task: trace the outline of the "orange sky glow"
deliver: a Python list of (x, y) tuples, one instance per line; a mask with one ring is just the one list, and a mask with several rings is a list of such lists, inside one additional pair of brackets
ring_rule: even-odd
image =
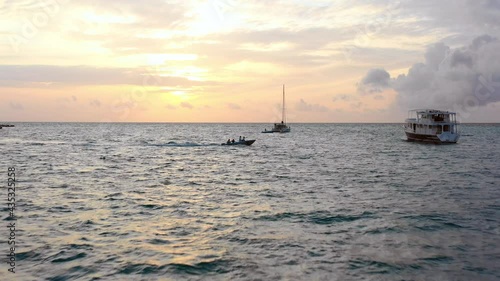
[[(453, 50), (467, 46), (475, 37), (488, 33), (494, 38), (496, 31), (482, 24), (476, 17), (463, 21), (463, 32), (458, 31), (455, 24), (442, 20), (432, 5), (439, 11), (442, 7), (427, 1), (402, 2), (380, 1), (255, 1), (217, 0), (166, 1), (160, 0), (132, 1), (0, 0), (0, 121), (127, 122), (274, 122), (280, 120), (282, 84), (286, 86), (288, 122), (402, 122), (413, 104), (400, 97), (410, 92), (398, 82), (400, 74), (410, 77), (412, 65), (429, 61), (427, 47), (442, 41)], [(459, 99), (451, 99), (445, 106), (461, 112), (468, 122), (500, 122), (499, 103), (494, 94), (476, 108)], [(370, 69), (384, 69), (388, 74), (384, 83), (372, 83), (367, 74)], [(459, 21), (460, 12), (458, 8), (455, 12)], [(432, 107), (430, 102), (421, 104)], [(366, 85), (375, 86), (367, 90)]]

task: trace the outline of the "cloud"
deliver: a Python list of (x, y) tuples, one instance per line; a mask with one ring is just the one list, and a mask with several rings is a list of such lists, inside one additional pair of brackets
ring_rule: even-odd
[(0, 86), (31, 87), (36, 86), (40, 86), (40, 83), (54, 83), (70, 85), (128, 85), (151, 86), (174, 86), (183, 85), (187, 86), (201, 84), (204, 82), (192, 81), (185, 78), (177, 77), (168, 77), (162, 76), (160, 72), (153, 68), (114, 68), (102, 67), (80, 66), (60, 66), (38, 65), (0, 65)]
[(434, 69), (438, 69), (441, 63), (446, 57), (450, 50), (450, 47), (446, 46), (443, 42), (439, 42), (428, 47), (426, 52), (424, 56), (425, 58), (426, 64), (430, 67)]
[(103, 15), (107, 17), (107, 21), (98, 16), (90, 19), (100, 24), (104, 23), (114, 25), (120, 28), (129, 28), (133, 27), (137, 29), (144, 28), (179, 28), (185, 25), (189, 18), (185, 16), (190, 7), (188, 1), (177, 1), (171, 2), (160, 0), (148, 0), (148, 5), (135, 1), (126, 0), (124, 1), (112, 1), (90, 0), (88, 1), (72, 3), (72, 6), (94, 13), (98, 15)]
[(306, 112), (327, 112), (330, 110), (326, 107), (318, 104), (310, 104), (306, 102), (302, 99), (300, 99), (300, 101), (295, 105), (296, 110)]
[(406, 74), (402, 74), (395, 78), (389, 79), (385, 70), (370, 70), (360, 83), (361, 87), (372, 86), (376, 89), (381, 89), (385, 87), (391, 87), (397, 91), (400, 105), (410, 108), (435, 108), (439, 107), (459, 111), (463, 110), (468, 107), (482, 106), (500, 101), (500, 51), (500, 41), (488, 35), (484, 35), (474, 39), (468, 46), (453, 48), (440, 43), (429, 46), (425, 54), (425, 63), (415, 63)]
[(9, 101), (9, 106), (11, 109), (20, 111), (24, 110), (24, 106), (20, 103), (15, 102), (11, 101), (10, 103)]
[(357, 109), (355, 110), (359, 109), (364, 105), (363, 102), (354, 102), (356, 103), (351, 103), (350, 105), (352, 109)]
[(350, 101), (355, 100), (358, 98), (352, 95), (342, 94), (340, 95), (338, 95), (334, 96), (332, 100), (335, 102), (338, 101)]
[(497, 0), (443, 0), (439, 1), (429, 0), (421, 0), (417, 1), (405, 1), (401, 3), (401, 11), (400, 15), (407, 17), (415, 17), (419, 19), (421, 24), (432, 28), (443, 27), (452, 31), (456, 31), (462, 34), (468, 34), (475, 31), (480, 28), (488, 27), (490, 30), (496, 27), (500, 26), (500, 2)]
[(177, 109), (177, 107), (173, 105), (169, 104), (168, 104), (164, 107), (171, 110), (173, 110)]
[(242, 108), (238, 105), (233, 103), (228, 103), (228, 108), (234, 110), (239, 110)]
[(95, 99), (90, 101), (90, 105), (93, 107), (99, 107), (101, 106), (101, 102), (99, 100)]
[(360, 83), (358, 83), (358, 93), (364, 95), (383, 92), (382, 91), (389, 87), (390, 79), (390, 74), (386, 70), (382, 69), (371, 69), (362, 79)]
[(193, 109), (194, 107), (193, 105), (187, 102), (181, 102), (180, 105), (181, 107), (189, 109)]

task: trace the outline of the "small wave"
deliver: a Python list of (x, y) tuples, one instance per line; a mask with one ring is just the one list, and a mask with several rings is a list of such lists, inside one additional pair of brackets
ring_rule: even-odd
[(118, 274), (123, 274), (127, 275), (136, 274), (142, 274), (140, 275), (159, 273), (161, 272), (163, 267), (161, 266), (152, 265), (148, 264), (130, 264), (119, 270)]
[(217, 273), (221, 274), (230, 272), (228, 262), (224, 260), (217, 259), (209, 262), (203, 262), (197, 263), (193, 265), (181, 264), (177, 264), (173, 263), (168, 265), (169, 269), (178, 274), (202, 275), (213, 273)]
[(165, 144), (161, 144), (157, 146), (159, 146), (179, 147), (190, 147), (203, 146), (202, 144), (194, 143), (191, 142), (179, 143), (171, 141)]
[(148, 146), (161, 147), (196, 147), (215, 146), (220, 146), (220, 144), (216, 143), (212, 143), (204, 144), (189, 142), (180, 143), (172, 141), (169, 141), (171, 142), (161, 144), (147, 143), (144, 144)]
[(94, 142), (90, 141), (91, 142), (80, 143), (76, 143), (72, 144), (72, 146), (77, 147), (87, 147), (96, 146), (98, 145)]
[(256, 218), (258, 220), (273, 221), (278, 221), (282, 220), (294, 222), (307, 222), (315, 224), (329, 224), (346, 222), (350, 222), (361, 219), (368, 218), (372, 218), (373, 214), (369, 212), (364, 212), (359, 215), (350, 215), (334, 214), (330, 212), (326, 211), (315, 211), (317, 212), (305, 213), (292, 213), (288, 212), (280, 213), (272, 215), (267, 215)]
[(449, 263), (453, 261), (453, 258), (449, 257), (450, 256), (436, 255), (438, 256), (434, 256), (420, 259), (422, 261), (434, 263)]
[(167, 240), (161, 239), (152, 239), (147, 242), (154, 245), (164, 245), (171, 244), (171, 242)]
[(100, 236), (107, 237), (117, 237), (126, 236), (129, 234), (127, 233), (121, 233), (113, 231), (107, 231), (103, 232), (97, 234)]
[(115, 198), (113, 198), (121, 195), (123, 195), (123, 193), (119, 192), (116, 193), (112, 193), (105, 196), (104, 198), (110, 200), (118, 200)]
[(57, 255), (61, 255), (64, 257), (57, 258), (51, 261), (53, 263), (61, 263), (68, 262), (79, 259), (84, 258), (88, 255), (84, 253), (80, 253), (72, 255), (65, 255), (67, 254), (63, 251), (62, 251)]
[(139, 206), (147, 209), (163, 209), (164, 207), (159, 205), (153, 204), (143, 204)]
[(195, 182), (196, 181), (189, 181), (184, 185), (187, 186), (202, 186), (203, 184)]
[(26, 252), (16, 253), (16, 259), (18, 259), (20, 261), (24, 260), (39, 261), (41, 256), (41, 254), (34, 251), (30, 251)]
[(73, 212), (69, 207), (65, 206), (53, 206), (55, 207), (51, 207), (48, 211), (48, 212), (61, 213), (66, 213)]
[(436, 231), (444, 229), (450, 229), (448, 228), (458, 229), (463, 228), (463, 226), (453, 222), (449, 221), (446, 217), (435, 214), (426, 214), (424, 215), (408, 216), (404, 216), (403, 218), (415, 221), (413, 224), (415, 228), (425, 231)]
[(18, 219), (16, 217), (6, 216), (3, 220), (3, 221), (7, 221), (7, 222), (11, 221), (15, 221)]
[(68, 247), (70, 249), (76, 249), (91, 250), (93, 249), (92, 245), (88, 244), (69, 244)]
[(87, 220), (83, 222), (82, 221), (81, 225), (94, 225), (95, 223), (91, 220)]
[(373, 260), (355, 259), (357, 260), (350, 260), (349, 263), (350, 268), (357, 270), (357, 269), (365, 271), (372, 274), (389, 274), (401, 271), (407, 268), (417, 269), (422, 267), (420, 265), (414, 264), (407, 265), (405, 264), (396, 264)]
[(401, 233), (402, 231), (401, 229), (393, 227), (381, 227), (383, 228), (378, 228), (371, 230), (366, 231), (365, 233), (368, 234), (378, 234), (395, 233)]
[(197, 263), (193, 265), (176, 263), (172, 263), (160, 266), (156, 265), (148, 264), (128, 264), (118, 271), (118, 274), (133, 275), (139, 275), (162, 274), (169, 273), (181, 275), (204, 275), (212, 273), (218, 273), (220, 274), (229, 272), (228, 265), (227, 261), (221, 260), (213, 260), (215, 261)]
[(162, 185), (170, 185), (173, 183), (169, 180), (167, 179), (160, 182)]
[[(52, 277), (51, 277), (44, 279), (50, 281), (71, 280), (80, 280), (84, 278), (87, 280), (88, 279), (88, 275), (96, 272), (96, 270), (90, 267), (84, 266), (75, 266), (66, 270), (66, 272)], [(90, 280), (95, 280), (95, 278), (94, 278)]]
[(60, 189), (58, 188), (64, 189), (69, 187), (69, 185), (67, 184), (63, 184), (61, 185), (56, 186), (52, 186), (49, 188), (56, 189)]

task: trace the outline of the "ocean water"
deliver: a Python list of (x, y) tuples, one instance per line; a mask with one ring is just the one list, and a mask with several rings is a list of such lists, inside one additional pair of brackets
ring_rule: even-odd
[[(16, 274), (8, 272), (8, 264), (2, 260), (0, 280), (500, 280), (500, 125), (462, 125), (462, 139), (455, 145), (434, 145), (406, 142), (401, 124), (294, 124), (290, 134), (260, 134), (270, 124), (99, 124), (77, 123), (17, 123), (15, 128), (0, 129), (1, 168), (3, 172), (0, 217), (4, 224), (8, 224), (7, 193), (7, 167), (15, 166), (17, 183)], [(221, 142), (241, 135), (257, 141), (251, 147), (221, 146)], [(8, 244), (1, 242), (0, 255), (5, 258)], [(1, 227), (0, 240), (6, 241), (8, 229)]]

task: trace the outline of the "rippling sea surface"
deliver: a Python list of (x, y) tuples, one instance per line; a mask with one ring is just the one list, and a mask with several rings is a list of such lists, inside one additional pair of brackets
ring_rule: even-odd
[[(17, 259), (15, 276), (7, 271), (7, 264), (2, 260), (0, 280), (500, 280), (500, 125), (462, 125), (462, 139), (455, 145), (430, 145), (406, 142), (401, 124), (294, 124), (290, 134), (260, 134), (270, 124), (100, 124), (78, 123), (17, 123), (15, 128), (0, 129), (1, 168), (4, 172), (2, 196), (6, 198), (7, 167), (15, 166), (17, 181)], [(240, 136), (258, 140), (251, 147), (221, 146), (222, 141)], [(8, 213), (2, 197), (1, 220), (6, 224)], [(7, 244), (2, 242), (0, 255), (7, 255)], [(6, 238), (8, 233), (4, 227), (0, 235)]]

